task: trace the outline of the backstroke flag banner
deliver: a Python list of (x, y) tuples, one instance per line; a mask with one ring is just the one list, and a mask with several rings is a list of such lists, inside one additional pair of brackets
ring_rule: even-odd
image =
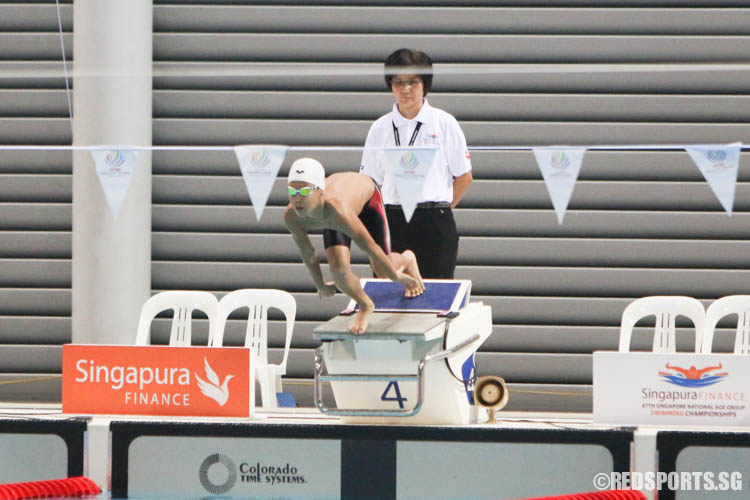
[(90, 152), (95, 162), (95, 168), (115, 221), (117, 219), (128, 190), (137, 161), (139, 152), (136, 150), (113, 149), (109, 150), (91, 150)]
[(272, 146), (256, 145), (235, 146), (234, 150), (240, 166), (241, 172), (258, 222), (260, 219), (281, 166), (284, 160), (288, 147), (276, 145)]
[(686, 147), (685, 149), (701, 172), (724, 209), (731, 217), (733, 206), (736, 183), (738, 172), (741, 143), (733, 143), (725, 145), (695, 146)]
[(432, 166), (437, 148), (399, 147), (401, 148), (384, 148), (383, 153), (387, 168), (393, 169), (394, 175), (394, 182), (407, 223), (409, 222), (421, 198), (423, 186)]
[(534, 148), (533, 152), (542, 174), (558, 219), (558, 223), (561, 225), (579, 173), (586, 148)]

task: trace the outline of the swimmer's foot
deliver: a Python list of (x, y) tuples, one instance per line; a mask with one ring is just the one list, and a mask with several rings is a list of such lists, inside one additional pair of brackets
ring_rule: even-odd
[(406, 250), (401, 254), (406, 263), (404, 273), (412, 277), (418, 282), (418, 286), (409, 288), (407, 287), (405, 296), (410, 298), (420, 295), (425, 291), (425, 287), (421, 275), (420, 275), (416, 257), (414, 253), (410, 250)]
[(359, 309), (353, 321), (348, 329), (351, 332), (357, 334), (365, 333), (367, 327), (371, 316), (374, 311), (374, 303), (370, 301), (365, 305), (359, 304)]

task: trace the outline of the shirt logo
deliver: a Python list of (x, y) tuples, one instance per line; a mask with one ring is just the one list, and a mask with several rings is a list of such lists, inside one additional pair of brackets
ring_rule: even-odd
[(439, 137), (437, 134), (431, 133), (433, 134), (426, 134), (424, 137), (424, 143), (426, 144), (439, 145), (440, 143)]

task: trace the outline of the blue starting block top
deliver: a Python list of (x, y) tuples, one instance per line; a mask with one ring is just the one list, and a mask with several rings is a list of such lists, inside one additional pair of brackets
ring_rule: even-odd
[[(424, 280), (425, 292), (417, 297), (409, 298), (405, 297), (405, 288), (402, 284), (388, 280), (374, 279), (362, 279), (361, 283), (365, 293), (375, 302), (375, 312), (457, 312), (469, 302), (471, 285), (470, 280)], [(352, 300), (349, 304), (348, 311), (356, 310), (356, 303)]]

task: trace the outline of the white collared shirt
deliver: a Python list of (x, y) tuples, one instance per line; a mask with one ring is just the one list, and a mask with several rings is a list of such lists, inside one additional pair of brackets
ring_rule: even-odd
[(394, 183), (394, 171), (387, 166), (382, 153), (377, 148), (396, 146), (393, 127), (397, 126), (401, 147), (407, 147), (418, 122), (423, 123), (414, 142), (413, 147), (439, 147), (434, 162), (423, 187), (421, 202), (453, 202), (453, 179), (471, 171), (470, 155), (468, 151), (465, 137), (456, 119), (450, 114), (440, 109), (431, 107), (425, 99), (419, 112), (414, 119), (408, 120), (399, 113), (396, 103), (391, 111), (374, 122), (368, 133), (363, 154), (360, 171), (374, 179), (381, 187), (385, 204), (400, 204)]

